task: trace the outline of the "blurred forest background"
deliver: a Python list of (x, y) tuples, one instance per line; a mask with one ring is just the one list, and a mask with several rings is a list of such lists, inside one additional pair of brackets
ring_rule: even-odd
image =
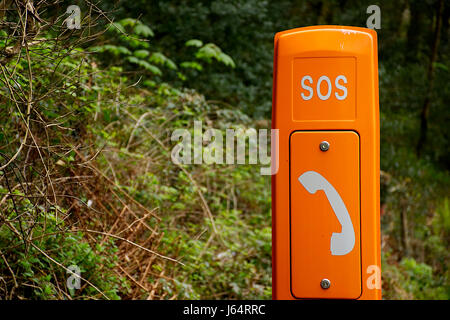
[[(205, 126), (216, 128), (270, 128), (272, 81), (273, 38), (276, 32), (297, 27), (326, 24), (366, 27), (368, 5), (377, 4), (381, 9), (381, 28), (378, 32), (381, 124), (381, 198), (383, 298), (388, 299), (449, 299), (450, 181), (450, 112), (450, 2), (442, 0), (358, 1), (354, 0), (305, 1), (225, 0), (124, 0), (118, 1), (0, 0), (0, 299), (271, 299), (271, 220), (270, 177), (260, 175), (258, 165), (175, 165), (170, 159), (172, 130), (179, 128), (193, 128), (193, 120), (202, 120)], [(80, 28), (69, 28), (66, 20), (71, 14), (66, 11), (71, 4), (80, 7)], [(81, 289), (70, 288), (71, 274), (78, 267), (81, 273)]]

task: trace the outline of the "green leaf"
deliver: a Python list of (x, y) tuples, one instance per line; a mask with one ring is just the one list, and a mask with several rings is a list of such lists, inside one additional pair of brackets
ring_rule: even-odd
[(164, 64), (166, 59), (165, 55), (159, 52), (154, 52), (149, 59), (150, 62), (163, 65)]
[(199, 47), (203, 46), (203, 42), (200, 40), (194, 39), (192, 39), (188, 41), (185, 44), (186, 46), (190, 46)]
[(142, 50), (138, 50), (134, 51), (133, 55), (137, 57), (138, 58), (142, 59), (147, 57), (150, 54), (148, 50), (140, 49)]
[(227, 66), (229, 66), (233, 68), (235, 68), (235, 64), (232, 58), (228, 55), (222, 52), (219, 55), (218, 60)]
[(136, 34), (145, 37), (149, 37), (149, 36), (153, 37), (154, 35), (154, 33), (151, 28), (146, 25), (139, 23), (134, 28), (135, 35)]
[(132, 56), (128, 57), (127, 56), (127, 60), (132, 63), (140, 65), (139, 64), (139, 63), (141, 60), (136, 57)]
[(137, 24), (138, 22), (138, 20), (131, 18), (127, 18), (120, 20), (118, 23), (122, 26), (126, 27), (127, 26), (133, 26)]
[(175, 63), (170, 59), (166, 57), (163, 53), (159, 52), (154, 52), (149, 59), (150, 62), (166, 66), (170, 69), (175, 70), (177, 69), (177, 67)]
[(180, 80), (185, 81), (187, 80), (186, 76), (182, 73), (181, 72), (177, 72), (177, 75)]
[(437, 62), (434, 62), (433, 65), (435, 68), (438, 68), (445, 71), (449, 71), (448, 67), (445, 64)]
[(174, 70), (178, 69), (177, 66), (171, 59), (167, 58), (166, 62), (166, 66), (170, 69)]
[(202, 65), (196, 62), (192, 61), (185, 61), (187, 62), (183, 62), (179, 65), (183, 68), (189, 68), (194, 69), (200, 71), (204, 70), (203, 69)]
[(131, 51), (127, 48), (122, 46), (118, 46), (117, 48), (117, 52), (121, 54), (130, 55), (131, 53)]
[(92, 52), (109, 52), (113, 54), (113, 55), (117, 55), (121, 54), (130, 55), (131, 53), (131, 51), (127, 48), (122, 46), (108, 45), (105, 45), (101, 46), (93, 47), (91, 48)]
[(235, 67), (235, 64), (232, 58), (228, 55), (222, 52), (222, 50), (216, 45), (212, 43), (208, 43), (202, 47), (197, 51), (196, 56), (199, 60), (200, 59), (204, 60), (211, 64), (212, 59), (214, 59), (224, 64), (233, 68)]
[(144, 61), (144, 67), (151, 72), (156, 75), (157, 75), (161, 76), (162, 74), (161, 70), (159, 68)]
[(143, 82), (144, 86), (151, 88), (154, 88), (156, 86), (156, 82), (155, 82), (151, 80), (146, 80)]
[(210, 43), (200, 48), (196, 54), (196, 57), (200, 59), (206, 60), (206, 61), (210, 62), (212, 58), (217, 57), (219, 53), (218, 49), (220, 49), (217, 46), (211, 43)]
[(108, 26), (108, 31), (111, 31), (117, 33), (125, 33), (125, 28), (119, 23), (111, 23), (109, 27)]
[(146, 61), (139, 59), (133, 56), (130, 56), (126, 59), (130, 62), (138, 65), (151, 72), (156, 75), (162, 75), (162, 74), (161, 70), (157, 67), (151, 64)]

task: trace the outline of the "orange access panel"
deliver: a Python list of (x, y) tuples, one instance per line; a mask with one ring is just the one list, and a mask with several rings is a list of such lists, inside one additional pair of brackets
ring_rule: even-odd
[(279, 130), (279, 142), (278, 171), (272, 178), (273, 266), (273, 299), (381, 299), (380, 225), (379, 220), (379, 129), (377, 51), (376, 33), (370, 29), (335, 26), (321, 26), (295, 29), (279, 33), (275, 36), (274, 67), (273, 110), (272, 128)]

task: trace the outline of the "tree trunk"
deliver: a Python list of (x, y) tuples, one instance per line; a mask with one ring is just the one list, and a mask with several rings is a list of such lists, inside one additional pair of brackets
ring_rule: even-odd
[(423, 28), (424, 2), (420, 1), (409, 1), (409, 7), (410, 11), (409, 24), (407, 32), (407, 38), (405, 56), (408, 62), (416, 62), (418, 57), (418, 48), (420, 48), (421, 36)]
[(409, 233), (408, 227), (407, 210), (407, 206), (406, 202), (403, 202), (401, 207), (400, 218), (401, 222), (400, 224), (401, 236), (402, 256), (402, 257), (411, 255), (410, 254), (410, 250)]
[(442, 21), (444, 2), (443, 0), (439, 0), (437, 8), (434, 35), (431, 53), (430, 62), (428, 68), (427, 76), (427, 80), (428, 85), (424, 103), (422, 109), (420, 116), (420, 134), (417, 146), (416, 152), (419, 157), (422, 155), (424, 146), (426, 142), (427, 138), (428, 128), (428, 121), (431, 104), (432, 88), (433, 90), (434, 72), (435, 68), (434, 65), (437, 59), (440, 36)]

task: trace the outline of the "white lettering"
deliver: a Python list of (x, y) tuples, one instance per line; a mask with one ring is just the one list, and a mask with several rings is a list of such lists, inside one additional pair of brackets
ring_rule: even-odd
[[(322, 75), (318, 80), (316, 87), (317, 96), (318, 96), (320, 100), (324, 101), (329, 99), (333, 91), (333, 87), (329, 77), (324, 75)], [(348, 93), (347, 87), (344, 85), (348, 82), (346, 77), (343, 75), (338, 75), (335, 80), (335, 85), (336, 89), (342, 91), (342, 95), (335, 91), (335, 98), (339, 100), (346, 100)], [(305, 81), (307, 81), (312, 85), (314, 82), (311, 76), (306, 75), (301, 78), (301, 84), (302, 88), (308, 91), (310, 95), (305, 95), (302, 91), (301, 94), (302, 99), (306, 101), (312, 99), (314, 95), (314, 91), (311, 86), (305, 84)], [(325, 96), (321, 90), (321, 85), (324, 80), (327, 84), (327, 90)], [(341, 79), (343, 84), (340, 83)]]
[(336, 91), (335, 94), (335, 95), (338, 100), (345, 100), (347, 96), (347, 88), (339, 83), (339, 80), (343, 80), (343, 84), (347, 84), (347, 78), (343, 75), (339, 75), (335, 80), (335, 84), (336, 88), (341, 90), (343, 91), (343, 95), (339, 95)]
[[(329, 96), (330, 97), (332, 90), (332, 86), (330, 80), (327, 76), (321, 76), (318, 81), (317, 86), (317, 91), (318, 97), (322, 100), (328, 100)], [(321, 86), (321, 82), (325, 80), (327, 82), (328, 86), (328, 91), (326, 95), (322, 95), (320, 87)]]
[(301, 93), (303, 100), (310, 100), (313, 96), (313, 89), (309, 86), (305, 85), (305, 80), (308, 80), (312, 86), (313, 82), (313, 81), (311, 77), (307, 75), (302, 78), (301, 83), (302, 88), (310, 92), (310, 94), (309, 96), (305, 96), (304, 93)]

